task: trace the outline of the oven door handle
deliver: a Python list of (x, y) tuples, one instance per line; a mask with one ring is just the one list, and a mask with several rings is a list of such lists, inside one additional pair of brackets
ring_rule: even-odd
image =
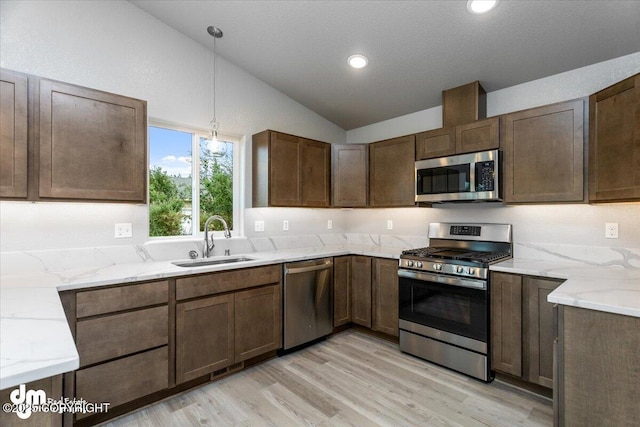
[(425, 272), (421, 272), (399, 269), (398, 272), (398, 276), (406, 278), (433, 282), (450, 285), (483, 290), (487, 290), (487, 282), (485, 281), (446, 276)]

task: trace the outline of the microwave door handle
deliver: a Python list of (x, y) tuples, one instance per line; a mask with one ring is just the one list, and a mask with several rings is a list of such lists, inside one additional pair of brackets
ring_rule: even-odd
[(469, 170), (470, 178), (470, 191), (472, 192), (476, 192), (476, 171), (476, 163), (474, 162), (469, 163), (470, 168), (470, 172)]

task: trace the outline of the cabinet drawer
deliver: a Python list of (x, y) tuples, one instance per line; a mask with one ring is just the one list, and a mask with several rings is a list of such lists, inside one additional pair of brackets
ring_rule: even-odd
[(76, 322), (76, 341), (80, 359), (80, 366), (83, 366), (167, 344), (168, 340), (168, 306), (162, 306), (132, 312), (81, 321)]
[(276, 265), (231, 271), (195, 276), (176, 280), (176, 299), (181, 300), (225, 292), (274, 283), (280, 283), (281, 279), (281, 270), (282, 268), (280, 264)]
[[(109, 402), (114, 407), (164, 389), (168, 388), (168, 347), (164, 346), (147, 352), (77, 371), (75, 384), (77, 396), (94, 403)], [(77, 413), (78, 419), (91, 415)]]
[(79, 318), (124, 310), (153, 305), (167, 303), (168, 299), (168, 281), (161, 281), (110, 288), (79, 292), (77, 294), (77, 317)]

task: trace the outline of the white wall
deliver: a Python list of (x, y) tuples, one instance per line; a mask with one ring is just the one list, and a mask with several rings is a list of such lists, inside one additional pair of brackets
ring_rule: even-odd
[[(181, 34), (129, 3), (120, 1), (0, 1), (0, 63), (1, 67), (147, 100), (149, 118), (206, 129), (212, 116), (212, 54), (210, 50)], [(141, 243), (148, 239), (147, 206), (79, 203), (46, 203), (0, 202), (1, 251), (111, 245)], [(270, 128), (329, 142), (345, 143), (345, 131), (218, 56), (216, 94), (217, 117), (223, 132), (249, 137), (254, 133)], [(114, 222), (132, 222), (134, 239), (113, 239)], [(246, 168), (245, 202), (250, 203), (251, 185), (250, 168)], [(251, 165), (250, 148), (245, 160)]]

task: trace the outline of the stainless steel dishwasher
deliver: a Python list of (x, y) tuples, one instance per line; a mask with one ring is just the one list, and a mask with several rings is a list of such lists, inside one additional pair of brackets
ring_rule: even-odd
[(284, 318), (284, 351), (330, 334), (333, 329), (332, 291), (333, 279), (333, 263), (331, 258), (325, 258), (313, 260), (288, 263), (284, 264), (284, 286), (283, 290)]

